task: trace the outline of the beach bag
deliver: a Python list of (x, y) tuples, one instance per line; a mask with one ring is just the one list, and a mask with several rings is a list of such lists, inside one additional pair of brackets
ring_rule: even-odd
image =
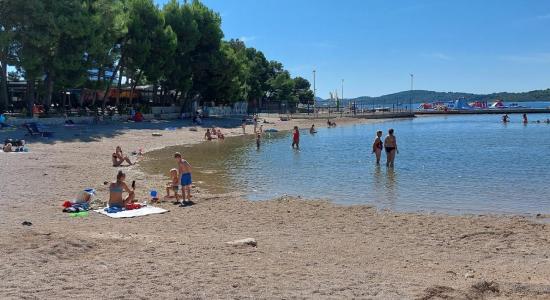
[(75, 198), (74, 203), (88, 203), (92, 202), (96, 194), (96, 193), (95, 189), (91, 188), (87, 188), (82, 191), (79, 192)]

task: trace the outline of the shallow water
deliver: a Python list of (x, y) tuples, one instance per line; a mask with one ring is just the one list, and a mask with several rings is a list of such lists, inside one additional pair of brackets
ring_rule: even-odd
[[(252, 137), (236, 137), (221, 142), (213, 141), (190, 147), (173, 147), (149, 153), (143, 165), (148, 172), (165, 173), (175, 165), (172, 155), (174, 151), (181, 151), (194, 167), (193, 178), (212, 192), (241, 191), (251, 200), (263, 200), (287, 194), (315, 198), (329, 199), (339, 204), (373, 204), (382, 209), (386, 208), (398, 211), (419, 211), (455, 213), (550, 213), (550, 173), (548, 167), (550, 160), (550, 124), (520, 124), (520, 115), (511, 115), (512, 124), (501, 124), (499, 115), (469, 115), (461, 116), (423, 117), (406, 120), (396, 120), (380, 123), (337, 127), (332, 129), (318, 128), (318, 134), (311, 136), (306, 129), (301, 132), (301, 151), (292, 150), (290, 132), (266, 136), (259, 151)], [(395, 129), (400, 152), (397, 156), (395, 169), (375, 166), (371, 148), (376, 129), (386, 132), (390, 127)], [(550, 115), (529, 115), (531, 120), (546, 119)]]

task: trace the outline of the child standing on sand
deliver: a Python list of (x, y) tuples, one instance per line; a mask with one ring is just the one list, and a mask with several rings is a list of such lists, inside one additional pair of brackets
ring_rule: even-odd
[(194, 204), (191, 200), (191, 188), (192, 182), (191, 169), (191, 165), (185, 160), (179, 152), (175, 152), (174, 157), (178, 165), (178, 169), (180, 176), (180, 181), (182, 188), (182, 201), (180, 206), (185, 207)]
[[(167, 183), (166, 190), (166, 194), (165, 198), (174, 198), (175, 196), (176, 202), (179, 202), (179, 193), (178, 195), (180, 180), (179, 182), (178, 170), (174, 168), (170, 170), (170, 177), (171, 181)], [(174, 190), (174, 196), (170, 196), (170, 190)]]
[(383, 132), (380, 130), (379, 129), (376, 133), (376, 137), (372, 146), (372, 153), (374, 153), (376, 157), (376, 164), (379, 165), (380, 163), (381, 155), (383, 148), (383, 143), (381, 139)]
[(292, 147), (293, 148), (299, 149), (299, 143), (300, 135), (299, 130), (297, 126), (294, 126), (293, 136), (293, 140)]

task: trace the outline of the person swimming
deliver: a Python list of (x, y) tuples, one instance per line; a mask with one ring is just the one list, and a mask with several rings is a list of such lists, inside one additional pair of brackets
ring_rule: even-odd
[(217, 136), (218, 140), (224, 140), (225, 137), (220, 128), (219, 130), (218, 128), (217, 132)]
[(212, 140), (212, 135), (210, 129), (207, 129), (205, 135), (204, 134), (204, 139), (210, 141)]
[(318, 132), (316, 130), (315, 127), (314, 123), (311, 127), (309, 132), (311, 133), (309, 134), (314, 134)]

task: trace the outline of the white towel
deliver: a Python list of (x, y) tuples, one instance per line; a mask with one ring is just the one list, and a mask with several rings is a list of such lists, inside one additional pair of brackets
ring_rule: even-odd
[(108, 213), (102, 208), (94, 211), (107, 216), (113, 218), (130, 218), (144, 216), (154, 214), (161, 214), (169, 211), (167, 210), (162, 208), (150, 206), (146, 206), (138, 209), (129, 210), (125, 210), (120, 212), (114, 213)]

